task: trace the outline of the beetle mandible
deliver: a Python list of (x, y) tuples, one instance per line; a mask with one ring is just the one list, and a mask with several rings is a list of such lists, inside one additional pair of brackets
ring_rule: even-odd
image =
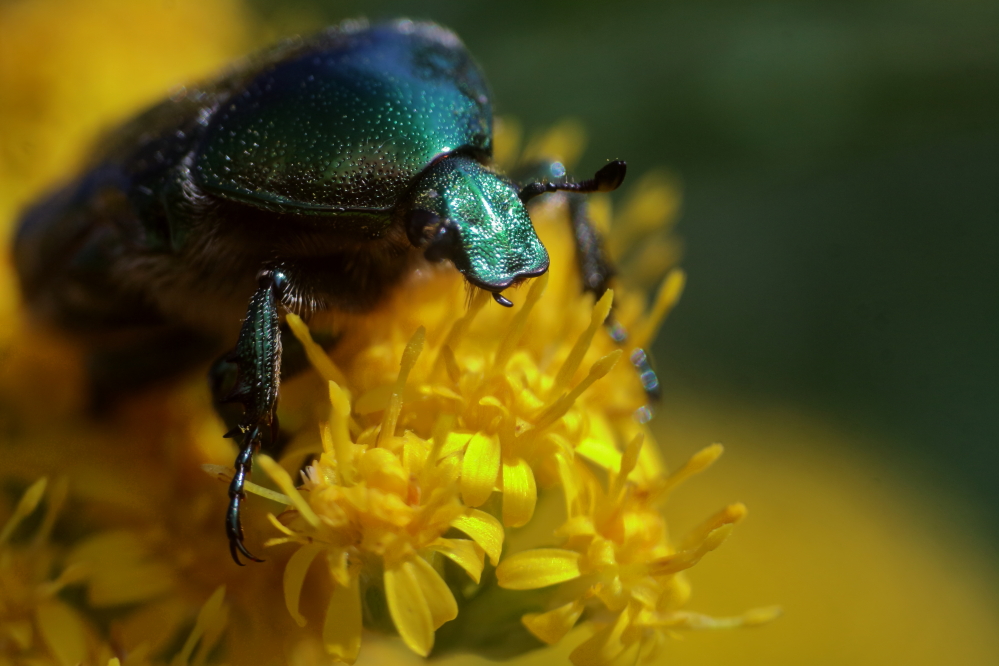
[[(305, 39), (284, 43), (240, 63), (211, 83), (181, 90), (104, 137), (82, 176), (31, 206), (22, 217), (13, 248), (24, 297), (34, 314), (83, 339), (90, 350), (87, 370), (98, 402), (206, 360), (235, 344), (212, 368), (216, 402), (236, 401), (244, 410), (228, 436), (240, 439), (225, 524), (233, 560), (256, 559), (244, 545), (239, 511), (252, 456), (264, 440), (277, 440), (276, 408), (281, 374), (283, 310), (307, 316), (318, 311), (362, 312), (376, 306), (394, 285), (423, 262), (450, 261), (472, 286), (491, 292), (497, 303), (510, 306), (502, 290), (548, 270), (549, 258), (532, 225), (525, 203), (544, 192), (609, 192), (625, 179), (625, 162), (609, 162), (591, 179), (576, 184), (547, 178), (521, 186), (492, 167), (492, 114), (484, 76), (455, 34), (435, 24), (400, 20), (384, 24), (346, 23)], [(602, 294), (613, 271), (581, 204), (572, 215), (584, 288)], [(224, 391), (224, 375), (236, 375)]]

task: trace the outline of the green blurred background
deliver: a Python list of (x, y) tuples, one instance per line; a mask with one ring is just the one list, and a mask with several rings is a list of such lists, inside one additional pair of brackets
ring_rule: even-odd
[(551, 3), (518, 1), (475, 3), (466, 0), (250, 3), (278, 34), (362, 14), (374, 20), (398, 16), (433, 19), (458, 31), (487, 72), (498, 110), (537, 130), (568, 116), (580, 118), (590, 131), (590, 145), (578, 171), (587, 175), (607, 158), (626, 158), (634, 175), (663, 165), (682, 178), (685, 203), (678, 231), (685, 241), (689, 288), (654, 348), (668, 395), (662, 411), (668, 414), (672, 397), (712, 395), (765, 404), (785, 404), (815, 414), (857, 441), (880, 441), (881, 450), (863, 452), (882, 462), (868, 470), (875, 483), (882, 470), (899, 471), (922, 495), (935, 496), (952, 506), (949, 517), (982, 536), (993, 559), (999, 552), (999, 427), (999, 274), (995, 259), (999, 244), (999, 3), (973, 0), (792, 2), (697, 0)]

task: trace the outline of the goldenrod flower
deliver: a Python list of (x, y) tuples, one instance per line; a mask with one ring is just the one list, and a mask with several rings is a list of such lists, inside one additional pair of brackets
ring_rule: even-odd
[[(711, 462), (722, 450), (716, 446), (667, 477), (647, 426), (646, 397), (633, 367), (619, 361), (626, 352), (604, 329), (616, 295), (610, 290), (596, 303), (582, 291), (574, 266), (571, 234), (564, 198), (554, 197), (531, 212), (552, 257), (552, 270), (510, 296), (520, 304), (511, 310), (490, 306), (486, 292), (469, 293), (461, 277), (450, 270), (430, 268), (412, 277), (390, 302), (372, 314), (349, 321), (312, 321), (313, 330), (328, 325), (342, 333), (329, 355), (313, 341), (305, 323), (292, 314), (287, 320), (327, 387), (327, 413), (314, 440), (307, 425), (280, 465), (263, 456), (260, 463), (285, 494), (281, 497), (255, 487), (250, 489), (292, 507), (272, 522), (283, 534), (268, 543), (299, 545), (285, 568), (284, 589), (289, 612), (304, 627), (298, 601), (311, 564), (319, 557), (332, 583), (322, 633), (328, 654), (351, 664), (359, 655), (366, 599), (383, 596), (393, 626), (411, 650), (426, 657), (434, 647), (435, 631), (460, 613), (454, 581), (442, 575), (444, 558), (457, 564), (474, 584), (480, 583), (487, 554), (501, 588), (525, 590), (572, 582), (549, 597), (561, 600), (553, 611), (525, 614), (524, 625), (543, 642), (555, 643), (571, 629), (589, 603), (599, 600), (612, 617), (610, 624), (572, 654), (578, 664), (606, 664), (633, 644), (649, 654), (669, 629), (760, 622), (773, 614), (763, 613), (722, 622), (680, 611), (689, 593), (680, 573), (720, 544), (745, 509), (733, 504), (677, 550), (670, 545), (658, 502), (682, 479)], [(506, 532), (532, 523), (540, 493), (561, 488), (567, 520), (548, 529), (550, 543), (564, 539), (564, 547), (523, 551), (500, 562)], [(614, 314), (636, 342), (646, 343), (682, 291), (683, 275), (675, 270), (667, 275), (648, 313), (635, 294), (628, 294)], [(662, 206), (648, 206), (648, 188), (631, 204), (634, 239), (661, 232)], [(317, 409), (306, 390), (285, 387), (298, 401), (284, 407), (291, 422), (304, 424)], [(301, 488), (289, 473), (309, 450), (318, 455), (305, 469)], [(597, 471), (611, 478), (605, 489), (597, 479)]]
[(710, 465), (722, 451), (718, 444), (705, 449), (674, 474), (648, 485), (628, 480), (643, 444), (639, 436), (628, 445), (618, 470), (608, 469), (609, 486), (605, 489), (588, 468), (578, 462), (566, 463), (561, 474), (568, 519), (555, 533), (566, 542), (564, 547), (526, 550), (504, 560), (496, 572), (500, 587), (524, 590), (571, 582), (555, 595), (555, 609), (523, 616), (525, 626), (544, 643), (558, 643), (573, 627), (588, 604), (601, 608), (595, 615), (604, 626), (572, 652), (569, 658), (578, 666), (607, 664), (633, 647), (646, 660), (655, 656), (669, 630), (760, 624), (775, 617), (777, 609), (759, 609), (739, 618), (717, 619), (680, 610), (689, 597), (689, 586), (680, 573), (694, 565), (707, 553), (720, 546), (746, 510), (742, 504), (733, 504), (710, 518), (673, 549), (667, 538), (666, 525), (655, 503), (684, 478)]
[[(389, 302), (366, 316), (308, 322), (313, 331), (328, 328), (340, 336), (330, 355), (313, 343), (304, 322), (288, 317), (318, 372), (284, 383), (281, 422), (297, 434), (278, 463), (261, 456), (260, 464), (284, 492), (252, 489), (291, 508), (266, 525), (260, 504), (250, 503), (244, 517), (250, 541), (275, 528), (269, 564), (242, 571), (227, 561), (220, 524), (225, 488), (193, 473), (200, 464), (232, 461), (231, 444), (223, 439), (199, 376), (191, 389), (166, 389), (130, 404), (113, 422), (93, 423), (83, 412), (83, 375), (77, 354), (21, 325), (11, 275), (0, 275), (0, 309), (7, 317), (0, 394), (18, 433), (3, 450), (5, 478), (31, 479), (56, 470), (70, 473), (80, 532), (59, 541), (50, 537), (67, 482), (52, 483), (40, 525), (32, 533), (25, 519), (39, 504), (47, 482), (32, 486), (0, 535), (0, 662), (115, 664), (205, 664), (219, 657), (233, 663), (310, 663), (358, 658), (363, 628), (394, 629), (414, 654), (429, 655), (443, 625), (498, 594), (508, 606), (484, 609), (515, 615), (540, 639), (553, 643), (583, 616), (604, 627), (574, 659), (601, 664), (633, 645), (652, 647), (669, 628), (714, 622), (680, 610), (687, 591), (680, 571), (721, 540), (726, 528), (709, 530), (687, 545), (671, 546), (657, 501), (679, 477), (667, 476), (648, 425), (645, 393), (628, 359), (633, 349), (647, 346), (684, 285), (681, 271), (668, 273), (680, 251), (669, 231), (679, 200), (666, 179), (654, 175), (640, 180), (616, 216), (605, 196), (590, 197), (591, 212), (623, 269), (614, 290), (595, 303), (580, 290), (564, 198), (550, 195), (532, 208), (532, 217), (552, 257), (552, 272), (507, 295), (518, 304), (512, 311), (493, 306), (449, 268), (428, 268), (412, 276)], [(0, 205), (6, 224), (31, 193), (70, 170), (83, 153), (82, 138), (172, 86), (208, 72), (245, 47), (247, 32), (239, 5), (228, 0), (173, 3), (170, 9), (127, 7), (112, 1), (45, 0), (0, 8), (0, 61), (0, 82), (17, 104), (0, 108), (5, 142), (0, 169), (6, 187)], [(529, 142), (523, 160), (554, 156), (569, 164), (582, 149), (582, 133), (572, 122)], [(107, 92), (89, 45), (121, 54), (111, 58), (137, 85)], [(77, 89), (49, 85), (46, 73), (70, 66), (89, 83)], [(509, 121), (497, 139), (497, 159), (510, 163), (517, 153)], [(631, 337), (622, 347), (603, 330), (611, 309)], [(111, 22), (116, 39), (93, 43), (92, 25)], [(519, 588), (552, 584), (541, 593), (498, 590), (519, 576)], [(184, 41), (184, 63), (161, 44)], [(538, 570), (539, 547), (549, 548), (545, 571)], [(293, 479), (310, 453), (300, 488)], [(322, 616), (321, 631), (305, 622)], [(649, 306), (647, 289), (661, 285)], [(450, 638), (449, 648), (472, 649)], [(323, 659), (313, 654), (321, 635)]]
[[(61, 568), (58, 549), (50, 543), (50, 536), (67, 490), (66, 479), (61, 479), (50, 489), (40, 526), (30, 535), (23, 535), (19, 543), (12, 543), (12, 538), (27, 518), (36, 512), (48, 489), (48, 480), (42, 477), (26, 490), (0, 530), (0, 658), (21, 660), (44, 664), (78, 663), (102, 653), (109, 655), (98, 643), (93, 628), (88, 621), (57, 595), (66, 585), (78, 581), (81, 572), (79, 567)], [(51, 578), (53, 571), (59, 572)]]

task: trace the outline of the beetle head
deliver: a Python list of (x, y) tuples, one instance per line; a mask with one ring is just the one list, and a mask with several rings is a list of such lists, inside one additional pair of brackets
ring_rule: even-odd
[(523, 279), (542, 275), (549, 267), (549, 256), (537, 236), (517, 188), (508, 180), (485, 167), (472, 158), (463, 156), (448, 156), (433, 163), (418, 180), (406, 222), (408, 236), (413, 245), (424, 250), (427, 259), (433, 261), (450, 260), (471, 284), (499, 295), (502, 290)]

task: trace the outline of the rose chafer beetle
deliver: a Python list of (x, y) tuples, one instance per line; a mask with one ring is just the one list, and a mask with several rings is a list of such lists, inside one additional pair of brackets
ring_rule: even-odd
[[(244, 547), (239, 511), (252, 456), (263, 442), (277, 443), (276, 409), (282, 366), (282, 313), (362, 312), (376, 306), (396, 283), (424, 262), (450, 261), (472, 286), (491, 292), (498, 303), (509, 306), (502, 290), (546, 271), (550, 261), (524, 205), (533, 197), (558, 190), (580, 193), (616, 190), (625, 176), (624, 162), (610, 162), (590, 180), (574, 184), (549, 177), (521, 186), (492, 167), (492, 111), (484, 76), (454, 33), (433, 24), (402, 20), (373, 26), (356, 21), (268, 50), (239, 64), (208, 85), (183, 89), (106, 136), (82, 176), (25, 211), (14, 243), (15, 262), (26, 301), (36, 315), (84, 339), (91, 349), (88, 368), (97, 403), (206, 360), (235, 344), (213, 367), (211, 380), (217, 403), (236, 402), (244, 408), (229, 435), (240, 439), (225, 524), (233, 558), (257, 559)], [(579, 200), (571, 207), (584, 288), (602, 294), (612, 271)]]

